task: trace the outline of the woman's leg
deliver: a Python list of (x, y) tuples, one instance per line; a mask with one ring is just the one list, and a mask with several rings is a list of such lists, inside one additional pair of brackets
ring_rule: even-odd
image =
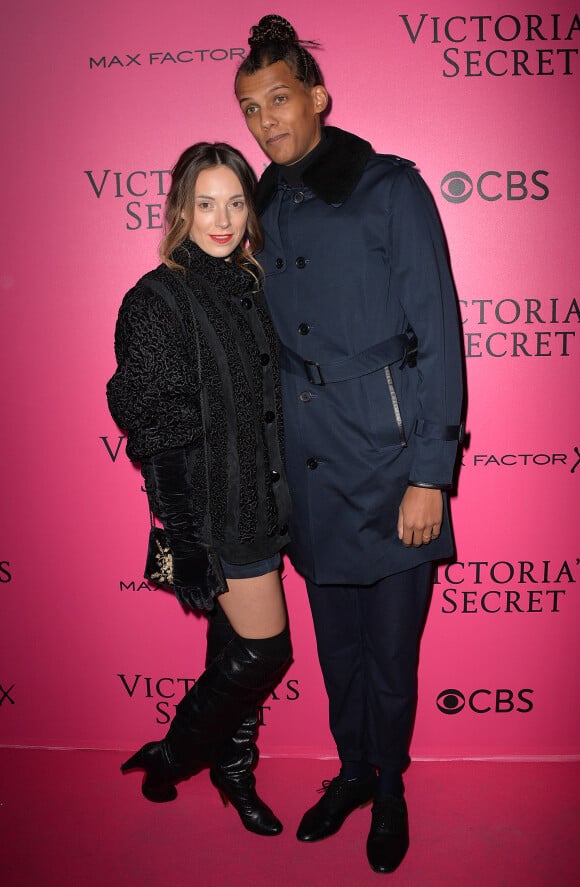
[[(242, 723), (249, 709), (260, 704), (279, 681), (289, 665), (291, 652), (284, 602), (278, 572), (274, 572), (253, 579), (231, 580), (231, 590), (221, 597), (229, 599), (222, 606), (229, 618), (236, 633), (220, 654), (214, 659), (180, 702), (166, 737), (159, 743), (150, 743), (123, 765), (124, 771), (138, 767), (146, 770), (147, 775), (143, 785), (144, 794), (151, 800), (171, 800), (176, 793), (172, 783), (216, 761), (216, 756)], [(257, 593), (252, 597), (252, 587)]]
[(284, 600), (278, 572), (273, 571), (265, 575), (248, 579), (228, 579), (229, 591), (220, 596), (220, 604), (227, 616), (234, 631), (233, 638), (209, 665), (194, 685), (179, 703), (167, 737), (175, 752), (175, 760), (184, 759), (196, 766), (203, 763), (213, 765), (227, 742), (234, 734), (251, 708), (261, 704), (281, 678), (290, 663), (291, 651)]
[(254, 639), (263, 639), (273, 637), (281, 633), (287, 624), (286, 607), (279, 573), (277, 570), (258, 577), (239, 579), (227, 579), (229, 591), (219, 596), (219, 602), (235, 632), (243, 638)]
[[(253, 771), (258, 759), (258, 751), (255, 741), (258, 724), (259, 704), (253, 704), (235, 732), (224, 744), (210, 770), (210, 779), (219, 792), (225, 805), (229, 801), (239, 814), (243, 824), (248, 830), (264, 835), (274, 835), (282, 832), (282, 823), (256, 792), (256, 780)], [(208, 642), (208, 664), (236, 634), (226, 612), (226, 607), (230, 612), (241, 636), (240, 629), (252, 635), (256, 632), (255, 642), (269, 645), (268, 639), (280, 626), (284, 627), (286, 619), (284, 602), (278, 573), (274, 572), (265, 577), (261, 576), (250, 579), (227, 579), (231, 590), (218, 598), (214, 611), (209, 615)], [(252, 612), (257, 601), (257, 621)]]

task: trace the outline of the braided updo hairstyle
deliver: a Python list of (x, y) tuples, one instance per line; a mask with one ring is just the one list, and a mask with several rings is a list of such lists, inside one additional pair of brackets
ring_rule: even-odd
[(258, 24), (252, 27), (249, 39), (250, 52), (239, 67), (236, 78), (241, 74), (252, 75), (263, 68), (280, 61), (284, 61), (299, 81), (308, 87), (324, 84), (322, 74), (316, 61), (306, 47), (316, 48), (320, 45), (316, 42), (300, 40), (292, 25), (283, 17), (272, 13), (261, 18)]

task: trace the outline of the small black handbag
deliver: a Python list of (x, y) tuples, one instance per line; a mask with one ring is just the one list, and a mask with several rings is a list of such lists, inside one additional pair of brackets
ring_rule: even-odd
[(152, 512), (150, 514), (151, 521), (144, 577), (162, 589), (173, 590), (173, 559), (166, 532), (163, 528), (155, 525)]

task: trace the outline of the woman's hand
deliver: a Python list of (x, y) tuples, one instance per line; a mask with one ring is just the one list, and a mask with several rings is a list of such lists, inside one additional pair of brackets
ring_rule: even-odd
[(173, 584), (175, 596), (182, 606), (194, 609), (200, 609), (211, 610), (214, 605), (214, 600), (217, 595), (227, 591), (227, 585), (217, 553), (205, 546), (200, 545), (193, 548), (189, 555), (173, 556)]

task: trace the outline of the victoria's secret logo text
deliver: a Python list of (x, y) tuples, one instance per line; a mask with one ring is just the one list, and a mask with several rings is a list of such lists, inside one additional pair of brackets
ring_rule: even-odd
[(91, 189), (97, 199), (110, 198), (122, 200), (126, 214), (129, 218), (125, 225), (128, 230), (134, 231), (144, 227), (148, 229), (163, 229), (163, 202), (157, 200), (151, 201), (151, 197), (166, 197), (170, 183), (171, 173), (168, 169), (134, 170), (127, 173), (110, 169), (97, 170), (84, 170)]
[(2, 560), (0, 563), (0, 582), (7, 583), (11, 581), (12, 575), (9, 569), (10, 565), (10, 562), (6, 560)]
[[(119, 672), (117, 676), (120, 680), (124, 690), (131, 700), (139, 696), (155, 701), (156, 722), (160, 724), (167, 724), (173, 717), (177, 703), (195, 684), (195, 678), (181, 678), (165, 677), (155, 678), (138, 674), (128, 675)], [(282, 701), (293, 702), (297, 700), (300, 695), (298, 679), (289, 678), (271, 693), (266, 703)], [(259, 726), (267, 726), (266, 718), (268, 713), (271, 709), (271, 705), (264, 703), (259, 710)]]
[(415, 16), (399, 14), (406, 34), (414, 45), (426, 42), (444, 45), (442, 76), (446, 78), (491, 76), (498, 77), (573, 75), (580, 69), (578, 62), (578, 48), (570, 45), (580, 34), (580, 15), (555, 13), (543, 16), (535, 14), (511, 15), (455, 15), (448, 18), (423, 13)]
[(574, 561), (554, 562), (550, 560), (536, 561), (456, 561), (439, 567), (435, 586), (441, 586), (441, 613), (446, 614), (498, 614), (502, 613), (519, 614), (560, 613), (567, 591), (566, 587), (577, 583), (571, 567), (580, 565), (580, 557)]
[[(493, 358), (550, 357), (569, 357), (576, 333), (570, 326), (580, 324), (580, 306), (575, 298), (560, 299), (554, 297), (545, 299), (527, 298), (519, 300), (512, 298), (485, 298), (459, 299), (464, 330), (466, 358), (477, 358), (486, 355)], [(495, 331), (473, 331), (472, 327), (496, 327)]]

